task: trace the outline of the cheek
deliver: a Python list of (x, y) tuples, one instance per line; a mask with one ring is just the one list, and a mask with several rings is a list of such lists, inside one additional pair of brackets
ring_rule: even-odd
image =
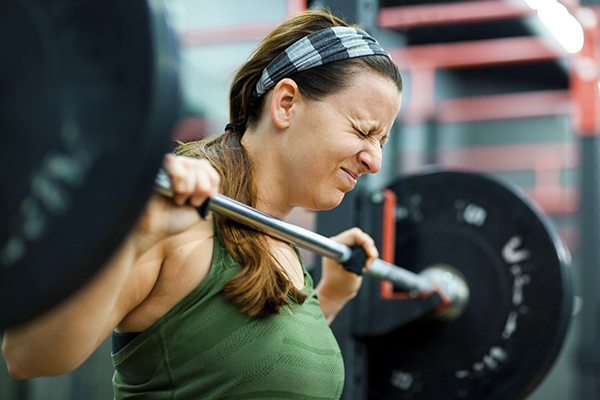
[(320, 157), (314, 154), (305, 159), (301, 162), (296, 164), (296, 168), (293, 174), (288, 177), (291, 190), (297, 193), (296, 195), (312, 197), (314, 196), (321, 197), (323, 190), (328, 191), (331, 186), (336, 186), (336, 168), (332, 162), (326, 157)]
[(361, 139), (353, 133), (348, 132), (348, 127), (343, 122), (339, 113), (332, 109), (328, 103), (322, 103), (319, 107), (315, 106), (302, 116), (306, 118), (302, 123), (300, 130), (295, 132), (296, 136), (291, 146), (289, 153), (294, 157), (308, 158), (311, 169), (317, 166), (322, 169), (324, 168), (329, 170), (336, 169), (336, 165), (344, 162), (360, 150)]

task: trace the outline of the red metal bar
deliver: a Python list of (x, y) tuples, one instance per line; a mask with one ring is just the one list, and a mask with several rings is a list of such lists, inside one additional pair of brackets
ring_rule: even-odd
[(492, 146), (485, 146), (444, 149), (438, 153), (439, 164), (448, 167), (488, 172), (533, 171), (537, 180), (533, 187), (523, 188), (524, 192), (548, 214), (570, 214), (578, 211), (580, 202), (580, 190), (576, 187), (560, 185), (560, 171), (564, 169), (573, 169), (579, 166), (579, 155), (577, 143), (568, 142), (566, 143), (532, 143)]
[[(491, 173), (523, 171), (535, 173), (535, 182), (533, 186), (523, 188), (524, 192), (548, 214), (573, 214), (579, 210), (581, 192), (578, 187), (558, 184), (559, 175), (562, 170), (578, 168), (579, 164), (579, 151), (577, 143), (535, 143), (454, 148), (441, 149), (438, 153), (438, 165), (443, 168)], [(417, 170), (421, 168), (425, 157), (417, 151), (400, 153), (401, 164), (398, 170), (405, 171)], [(551, 161), (553, 170), (548, 169), (541, 171), (539, 166), (547, 160)]]
[(410, 91), (410, 97), (406, 99), (407, 105), (402, 117), (403, 123), (410, 124), (418, 124), (434, 117), (435, 107), (435, 69), (431, 68), (422, 68), (410, 70), (410, 75), (411, 87), (417, 89)]
[(549, 116), (556, 115), (571, 115), (574, 110), (574, 105), (569, 91), (563, 90), (559, 91), (546, 91), (499, 95), (449, 99), (439, 101), (436, 116), (436, 120), (441, 123), (450, 123), (502, 119)]
[[(437, 154), (438, 161), (441, 165), (488, 172), (532, 171), (536, 169), (536, 161), (541, 157), (552, 157), (565, 169), (578, 168), (580, 159), (578, 144), (571, 142), (561, 142), (555, 143), (543, 142), (541, 143), (530, 143), (450, 148), (440, 149)], [(485, 131), (480, 133), (485, 136)]]
[(287, 0), (287, 12), (288, 16), (290, 16), (296, 13), (306, 10), (306, 0)]
[(283, 21), (272, 21), (242, 25), (226, 26), (189, 30), (182, 33), (179, 38), (181, 47), (190, 47), (199, 46), (220, 44), (262, 40)]
[(207, 123), (205, 117), (187, 117), (180, 119), (171, 132), (172, 139), (185, 142), (199, 140), (208, 136), (207, 129)]
[(575, 186), (561, 186), (559, 187), (537, 188), (522, 188), (528, 197), (532, 200), (547, 214), (574, 214), (579, 210), (580, 202), (580, 190)]
[[(253, 41), (259, 41), (263, 39), (274, 29), (285, 20), (277, 20), (237, 25), (231, 25), (190, 30), (183, 32), (180, 36), (180, 45), (184, 47), (189, 47), (230, 43)], [(287, 0), (287, 6), (286, 10), (287, 16), (306, 10), (306, 0)]]
[(382, 193), (384, 197), (383, 220), (383, 229), (381, 251), (380, 259), (390, 263), (394, 263), (395, 255), (395, 248), (396, 216), (396, 196), (394, 192), (388, 189), (383, 189)]
[(503, 19), (513, 19), (528, 16), (535, 12), (524, 2), (512, 2), (493, 0), (480, 1), (459, 2), (448, 4), (435, 4), (382, 8), (378, 14), (378, 22), (379, 26), (391, 29), (448, 24), (482, 22)]
[(541, 61), (567, 57), (568, 53), (553, 39), (542, 37), (518, 37), (456, 43), (415, 46), (388, 50), (394, 61), (402, 71), (416, 68), (447, 68), (470, 67), (489, 65)]
[[(385, 261), (393, 264), (395, 260), (396, 222), (396, 196), (394, 192), (388, 189), (383, 189), (382, 194), (384, 195), (383, 224), (382, 240), (380, 252), (380, 258)], [(407, 297), (406, 293), (395, 293), (393, 284), (389, 281), (382, 280), (380, 284), (380, 294), (383, 298), (392, 299), (403, 299)]]

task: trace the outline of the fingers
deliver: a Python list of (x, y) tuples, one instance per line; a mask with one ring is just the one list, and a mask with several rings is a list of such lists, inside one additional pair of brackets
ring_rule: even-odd
[(360, 246), (364, 248), (369, 258), (367, 264), (379, 257), (379, 253), (374, 241), (371, 237), (360, 229), (355, 227), (341, 233), (331, 238), (339, 243), (344, 244), (351, 247)]
[(198, 208), (208, 197), (212, 197), (218, 194), (221, 182), (220, 175), (207, 159), (198, 159), (170, 154), (165, 154), (163, 161), (163, 167), (169, 175), (171, 179), (171, 183), (174, 194), (173, 202), (178, 205), (183, 205), (187, 203)]
[[(329, 323), (334, 317), (347, 301), (356, 296), (362, 284), (362, 276), (347, 270), (339, 263), (331, 259), (323, 258), (322, 271), (322, 275), (317, 288), (322, 309)], [(330, 238), (340, 243), (349, 246), (360, 246), (364, 248), (367, 255), (369, 257), (365, 264), (366, 268), (379, 254), (373, 239), (367, 234), (358, 228), (352, 228), (337, 235)]]

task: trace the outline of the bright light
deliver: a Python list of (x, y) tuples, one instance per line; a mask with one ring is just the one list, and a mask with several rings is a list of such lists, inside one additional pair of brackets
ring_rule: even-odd
[(565, 6), (559, 3), (555, 0), (524, 0), (532, 9), (537, 10), (539, 18), (552, 33), (565, 50), (570, 53), (577, 53), (583, 46), (584, 36), (583, 29), (575, 17), (570, 14)]
[(556, 3), (556, 0), (525, 0), (525, 1), (529, 7), (533, 9), (538, 10), (545, 4), (550, 3)]

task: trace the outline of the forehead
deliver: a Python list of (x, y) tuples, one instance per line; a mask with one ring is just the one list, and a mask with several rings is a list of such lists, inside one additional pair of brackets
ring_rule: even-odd
[(401, 93), (393, 80), (378, 73), (366, 69), (353, 74), (348, 86), (328, 99), (341, 111), (351, 113), (353, 117), (369, 120), (374, 119), (386, 121), (390, 119), (393, 121), (398, 113), (400, 108), (401, 100)]

